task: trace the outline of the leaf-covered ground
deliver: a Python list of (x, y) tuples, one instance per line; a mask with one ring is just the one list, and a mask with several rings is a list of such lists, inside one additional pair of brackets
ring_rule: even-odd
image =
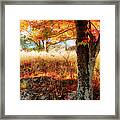
[(75, 99), (77, 86), (77, 81), (75, 80), (56, 80), (52, 79), (49, 77), (34, 77), (36, 78), (31, 78), (21, 79), (21, 91), (20, 89), (21, 99), (23, 100), (27, 100), (25, 99), (30, 100), (62, 100)]

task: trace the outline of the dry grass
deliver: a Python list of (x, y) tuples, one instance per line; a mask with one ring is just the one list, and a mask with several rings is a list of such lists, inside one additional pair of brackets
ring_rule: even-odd
[(25, 51), (21, 52), (21, 57), (20, 61), (21, 65), (21, 78), (25, 77), (25, 78), (29, 76), (29, 77), (33, 77), (48, 76), (53, 77), (53, 78), (58, 80), (61, 79), (77, 79), (77, 62), (76, 55), (75, 51), (65, 51), (60, 53), (56, 52), (48, 52), (50, 53), (44, 52), (33, 52), (35, 51), (29, 52), (23, 52)]

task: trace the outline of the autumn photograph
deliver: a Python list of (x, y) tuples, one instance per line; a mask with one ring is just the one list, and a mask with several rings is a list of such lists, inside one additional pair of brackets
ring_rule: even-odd
[(20, 78), (20, 100), (100, 100), (100, 20), (20, 20)]

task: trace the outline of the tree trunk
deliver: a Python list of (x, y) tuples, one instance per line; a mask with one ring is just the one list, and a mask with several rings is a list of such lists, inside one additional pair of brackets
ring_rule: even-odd
[(96, 43), (94, 41), (95, 37), (93, 36), (91, 36), (92, 34), (91, 33), (88, 34), (91, 34), (90, 36), (92, 37), (89, 38), (91, 39), (89, 45), (89, 70), (90, 76), (89, 77), (91, 86), (90, 87), (90, 95), (92, 100), (93, 98), (93, 93), (92, 80), (94, 69), (95, 64), (96, 60), (96, 58), (100, 50), (100, 34)]
[[(76, 50), (77, 56), (78, 72), (78, 82), (77, 95), (77, 99), (82, 100), (89, 100), (93, 99), (93, 94), (92, 81), (92, 77), (95, 64), (96, 57), (99, 51), (99, 38), (97, 42), (96, 44), (95, 42), (96, 46), (95, 46), (93, 41), (94, 37), (92, 34), (93, 33), (88, 33), (87, 28), (88, 30), (89, 21), (85, 20), (77, 20), (76, 22), (77, 38), (76, 43), (77, 47)], [(89, 45), (87, 42), (84, 46), (84, 44), (79, 44), (84, 40), (88, 39), (88, 35), (90, 36), (90, 40), (91, 38)]]
[(44, 39), (43, 41), (42, 39), (42, 44), (43, 46), (42, 46), (44, 50)]
[(89, 70), (88, 66), (89, 62), (89, 50), (88, 45), (84, 46), (83, 45), (79, 45), (77, 48), (77, 56), (78, 70), (78, 86), (77, 93), (78, 91), (77, 95), (77, 99), (84, 100), (89, 100), (90, 98), (89, 91), (90, 93), (89, 89), (90, 87), (89, 80)]

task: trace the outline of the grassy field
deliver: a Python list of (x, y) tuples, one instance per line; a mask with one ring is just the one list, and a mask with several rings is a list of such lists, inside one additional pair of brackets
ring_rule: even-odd
[(34, 77), (46, 76), (51, 77), (57, 80), (66, 79), (77, 79), (77, 64), (75, 51), (65, 51), (67, 52), (62, 52), (61, 54), (57, 52), (52, 53), (42, 52), (22, 52), (21, 55), (20, 68), (20, 72), (21, 78)]

